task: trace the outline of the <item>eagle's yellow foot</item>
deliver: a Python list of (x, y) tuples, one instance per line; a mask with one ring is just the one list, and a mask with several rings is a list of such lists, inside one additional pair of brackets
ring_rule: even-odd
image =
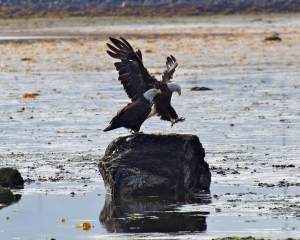
[(143, 134), (143, 132), (133, 131), (131, 131), (131, 133), (132, 135), (127, 138), (126, 141), (129, 141), (133, 139), (139, 135), (139, 134)]
[(136, 136), (140, 134), (144, 134), (144, 133), (140, 131), (141, 132), (136, 132), (132, 134), (135, 135), (136, 135)]
[(175, 124), (179, 122), (184, 122), (185, 120), (186, 119), (181, 117), (176, 119), (171, 121), (171, 127)]
[(143, 132), (135, 131), (130, 131), (131, 134), (135, 136), (140, 135), (138, 134), (143, 134)]

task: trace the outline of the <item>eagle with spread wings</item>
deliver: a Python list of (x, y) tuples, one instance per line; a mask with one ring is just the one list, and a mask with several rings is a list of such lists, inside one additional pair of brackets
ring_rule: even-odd
[(123, 86), (128, 96), (131, 100), (133, 102), (140, 98), (146, 92), (150, 89), (160, 89), (162, 93), (158, 94), (154, 97), (152, 110), (148, 117), (148, 118), (157, 114), (162, 120), (170, 121), (173, 127), (174, 124), (185, 120), (183, 117), (179, 118), (175, 110), (171, 105), (171, 98), (174, 91), (181, 95), (181, 90), (180, 85), (172, 81), (173, 74), (178, 64), (175, 58), (171, 55), (167, 57), (166, 66), (167, 69), (163, 72), (162, 80), (158, 80), (152, 75), (148, 71), (144, 66), (141, 51), (139, 50), (135, 51), (129, 43), (124, 38), (120, 37), (120, 40), (110, 37), (111, 44), (106, 43), (110, 50), (106, 52), (113, 58), (121, 60), (115, 63), (116, 70), (119, 72), (119, 79)]

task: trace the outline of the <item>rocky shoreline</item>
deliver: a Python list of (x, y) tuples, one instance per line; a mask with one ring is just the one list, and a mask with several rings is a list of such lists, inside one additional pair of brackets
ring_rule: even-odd
[(162, 16), (166, 17), (175, 16), (192, 16), (201, 15), (226, 14), (280, 13), (295, 12), (300, 12), (300, 2), (296, 0), (287, 1), (279, 0), (272, 1), (262, 0), (253, 0), (249, 1), (237, 0), (232, 1), (226, 0), (208, 1), (210, 0), (194, 0), (187, 3), (180, 0), (129, 0), (125, 1), (121, 0), (110, 1), (98, 0), (89, 0), (85, 1), (69, 0), (55, 1), (51, 0), (43, 1), (26, 0), (28, 1), (16, 0), (4, 1), (0, 2), (0, 19), (15, 18), (30, 18), (53, 17), (65, 17), (84, 16), (88, 17), (107, 16)]

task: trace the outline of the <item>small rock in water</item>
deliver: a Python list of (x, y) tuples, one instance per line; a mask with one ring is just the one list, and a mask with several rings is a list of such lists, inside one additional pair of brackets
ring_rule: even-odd
[(196, 86), (192, 88), (191, 87), (191, 91), (202, 91), (213, 90), (207, 87), (200, 87)]
[(264, 41), (281, 41), (283, 40), (279, 37), (279, 33), (275, 32), (273, 33), (272, 33), (268, 35), (265, 37)]
[(24, 185), (24, 181), (19, 171), (16, 169), (8, 167), (4, 168), (0, 168), (0, 184), (2, 187), (17, 188), (22, 188)]

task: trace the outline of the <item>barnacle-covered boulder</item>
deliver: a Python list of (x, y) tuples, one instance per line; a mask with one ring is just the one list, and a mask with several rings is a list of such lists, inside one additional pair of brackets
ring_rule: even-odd
[(130, 136), (120, 137), (111, 142), (107, 148), (104, 156), (100, 159), (98, 167), (102, 176), (108, 193), (117, 196), (124, 197), (141, 196), (185, 194), (197, 193), (202, 190), (208, 190), (211, 182), (211, 175), (208, 164), (204, 160), (205, 152), (199, 139), (196, 135), (179, 134), (162, 135), (146, 134), (140, 134), (136, 136)]

